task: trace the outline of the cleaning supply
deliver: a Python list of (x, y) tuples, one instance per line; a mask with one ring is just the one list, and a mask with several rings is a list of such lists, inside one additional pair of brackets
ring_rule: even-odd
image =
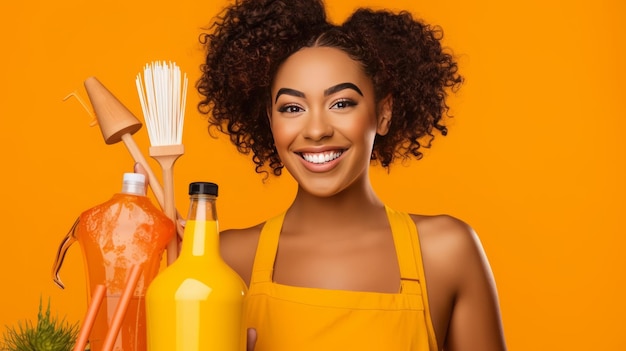
[[(141, 129), (142, 124), (123, 103), (95, 77), (89, 77), (84, 82), (84, 86), (96, 116), (97, 122), (104, 140), (107, 145), (119, 143), (121, 140), (131, 155), (134, 161), (142, 165), (147, 174), (149, 185), (160, 207), (164, 209), (163, 189), (132, 135)], [(81, 99), (78, 100), (83, 104)]]
[(190, 205), (185, 227), (181, 253), (176, 261), (161, 272), (152, 282), (148, 288), (146, 296), (148, 351), (203, 351), (208, 350), (231, 351), (245, 351), (245, 331), (242, 322), (243, 299), (247, 291), (245, 283), (223, 260), (219, 251), (219, 234), (216, 207), (217, 184), (206, 182), (194, 182), (189, 185)]
[[(174, 162), (184, 153), (184, 146), (182, 142), (182, 135), (186, 101), (186, 94), (188, 82), (186, 74), (182, 74), (180, 69), (175, 63), (153, 62), (144, 67), (144, 80), (139, 73), (136, 79), (136, 84), (149, 135), (151, 146), (149, 150), (150, 156), (157, 160), (162, 169), (164, 193), (164, 211), (169, 218), (176, 222), (178, 218), (175, 203), (173, 173)], [(176, 237), (168, 243), (167, 252), (167, 264), (172, 264), (178, 256), (178, 241)]]
[(125, 172), (121, 192), (115, 194), (107, 201), (84, 211), (79, 217), (60, 245), (53, 268), (53, 279), (59, 287), (65, 288), (58, 275), (67, 250), (75, 241), (79, 242), (87, 272), (87, 283), (91, 300), (102, 284), (106, 291), (95, 316), (89, 337), (89, 343), (92, 351), (101, 351), (106, 337), (116, 316), (120, 314), (118, 305), (131, 277), (131, 268), (137, 267), (140, 274), (136, 279), (132, 293), (124, 303), (124, 316), (119, 327), (119, 332), (113, 344), (115, 350), (134, 351), (146, 351), (146, 334), (145, 297), (146, 289), (154, 277), (158, 274), (166, 245), (174, 237), (176, 229), (174, 223), (145, 196), (145, 175)]

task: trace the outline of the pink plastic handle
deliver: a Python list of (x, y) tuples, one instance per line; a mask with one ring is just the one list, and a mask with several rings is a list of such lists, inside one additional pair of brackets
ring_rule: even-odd
[(92, 298), (80, 331), (75, 345), (73, 351), (84, 351), (88, 341), (89, 335), (93, 326), (100, 306), (104, 297), (106, 291), (106, 287), (100, 284), (96, 286)]
[(139, 265), (135, 265), (130, 269), (130, 273), (123, 291), (111, 321), (111, 325), (104, 340), (102, 351), (112, 351), (118, 335), (130, 301), (140, 276), (141, 271)]

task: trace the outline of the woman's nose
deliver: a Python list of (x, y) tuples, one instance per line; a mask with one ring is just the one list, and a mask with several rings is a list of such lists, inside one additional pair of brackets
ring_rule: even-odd
[(332, 136), (333, 132), (333, 127), (328, 118), (323, 112), (310, 112), (306, 119), (303, 129), (302, 133), (305, 138), (311, 140), (318, 141), (328, 137)]

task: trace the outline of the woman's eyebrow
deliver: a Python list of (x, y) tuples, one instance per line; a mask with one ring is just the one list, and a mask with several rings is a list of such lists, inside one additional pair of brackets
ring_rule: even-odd
[(286, 88), (282, 88), (278, 90), (275, 100), (275, 104), (276, 103), (279, 97), (284, 94), (302, 98), (305, 98), (305, 94), (302, 92), (294, 89)]
[(336, 85), (329, 88), (324, 91), (324, 95), (327, 96), (335, 93), (342, 90), (347, 89), (351, 89), (355, 91), (360, 95), (363, 96), (363, 94), (359, 88), (354, 84), (349, 82), (344, 82), (346, 83), (341, 83)]
[[(336, 85), (329, 88), (324, 91), (324, 96), (328, 96), (345, 89), (351, 89), (355, 91), (360, 95), (363, 96), (362, 92), (355, 84), (348, 82), (344, 82), (346, 83), (341, 83)], [(294, 89), (288, 88), (282, 88), (278, 90), (276, 95), (275, 102), (276, 103), (279, 97), (284, 94), (302, 98), (304, 98), (307, 96), (302, 92)]]

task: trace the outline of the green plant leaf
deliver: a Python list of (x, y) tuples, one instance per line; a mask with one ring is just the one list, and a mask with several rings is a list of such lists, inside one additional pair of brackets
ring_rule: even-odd
[(71, 324), (64, 319), (59, 320), (56, 316), (51, 315), (50, 297), (45, 312), (43, 310), (43, 302), (40, 296), (39, 309), (36, 324), (29, 320), (22, 321), (18, 321), (17, 326), (6, 326), (0, 346), (0, 350), (5, 351), (72, 351), (78, 334), (79, 328), (78, 322)]

